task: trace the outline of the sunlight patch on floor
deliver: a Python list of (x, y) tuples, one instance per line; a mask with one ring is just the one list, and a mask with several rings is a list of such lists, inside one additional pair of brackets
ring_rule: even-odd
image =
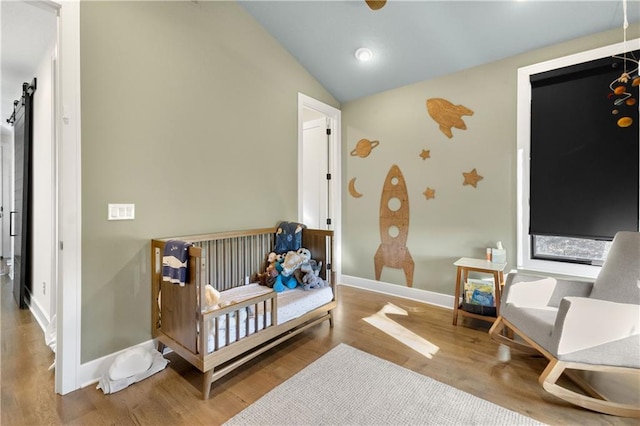
[(427, 340), (421, 337), (389, 318), (386, 314), (408, 315), (407, 311), (388, 302), (380, 311), (371, 316), (363, 318), (364, 321), (375, 327), (424, 356), (431, 359), (437, 352), (440, 348)]

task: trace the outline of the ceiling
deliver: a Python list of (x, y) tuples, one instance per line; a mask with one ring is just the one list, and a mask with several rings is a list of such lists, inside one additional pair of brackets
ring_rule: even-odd
[[(313, 75), (339, 102), (343, 103), (386, 90), (448, 74), (583, 36), (616, 28), (620, 28), (620, 42), (623, 37), (623, 0), (556, 1), (528, 0), (476, 1), (436, 1), (432, 0), (410, 1), (389, 0), (382, 9), (373, 12), (363, 0), (303, 1), (283, 1), (239, 0), (240, 4)], [(640, 22), (640, 0), (628, 0), (627, 10), (629, 23)], [(374, 60), (364, 63), (356, 61), (354, 54), (359, 47), (367, 47), (374, 51)]]
[(22, 82), (31, 82), (38, 66), (47, 50), (55, 40), (57, 22), (56, 21), (56, 11), (49, 6), (38, 6), (35, 2), (13, 1), (0, 0), (1, 45), (1, 78), (0, 121), (3, 133), (8, 129), (6, 121), (13, 111), (13, 101), (21, 97)]
[[(532, 0), (472, 1), (409, 1), (389, 0), (383, 9), (371, 11), (363, 0), (300, 1), (237, 0), (240, 4), (314, 76), (339, 102), (343, 103), (375, 93), (462, 70), (538, 48), (606, 30), (619, 28), (622, 42), (623, 0), (555, 1)], [(49, 3), (1, 0), (0, 4), (1, 26), (1, 85), (0, 122), (6, 131), (6, 119), (11, 114), (14, 100), (19, 98), (22, 83), (30, 80), (56, 33), (56, 17)], [(628, 22), (640, 22), (640, 0), (628, 0)], [(364, 46), (374, 50), (374, 59), (361, 64), (354, 57), (355, 50)]]

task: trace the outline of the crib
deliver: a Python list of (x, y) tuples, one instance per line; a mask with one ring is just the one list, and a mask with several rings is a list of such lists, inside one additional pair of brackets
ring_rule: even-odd
[[(251, 278), (264, 270), (266, 255), (274, 248), (275, 228), (256, 229), (157, 239), (151, 241), (152, 302), (151, 311), (152, 336), (157, 340), (159, 352), (168, 347), (203, 373), (202, 398), (208, 400), (212, 383), (259, 355), (309, 328), (326, 320), (333, 328), (333, 311), (337, 305), (335, 275), (331, 267), (333, 256), (333, 231), (310, 229), (302, 230), (302, 246), (310, 250), (312, 258), (323, 264), (319, 275), (328, 284), (323, 288), (304, 290), (300, 287), (277, 293), (270, 288), (253, 282)], [(171, 240), (180, 240), (194, 243), (189, 249), (188, 276), (184, 287), (162, 280), (162, 259), (165, 243)], [(210, 284), (221, 293), (221, 308), (207, 309), (205, 302), (205, 284)]]

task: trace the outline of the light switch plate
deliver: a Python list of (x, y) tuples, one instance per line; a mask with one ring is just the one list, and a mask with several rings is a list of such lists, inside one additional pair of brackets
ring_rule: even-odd
[(135, 219), (135, 204), (108, 204), (108, 220), (131, 220)]

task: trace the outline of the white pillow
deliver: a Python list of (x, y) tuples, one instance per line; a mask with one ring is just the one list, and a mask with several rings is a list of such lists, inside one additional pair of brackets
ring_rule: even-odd
[(117, 380), (139, 374), (148, 370), (151, 366), (153, 362), (153, 357), (149, 350), (142, 347), (138, 347), (127, 350), (116, 357), (109, 370), (109, 376), (111, 380)]

